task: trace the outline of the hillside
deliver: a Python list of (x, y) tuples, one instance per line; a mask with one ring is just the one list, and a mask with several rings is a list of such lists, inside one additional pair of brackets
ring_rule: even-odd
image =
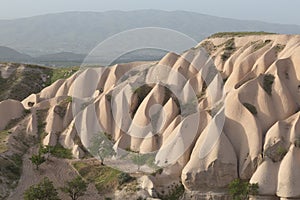
[[(38, 183), (44, 176), (49, 176), (58, 188), (78, 173), (89, 182), (89, 190), (83, 199), (134, 199), (152, 197), (158, 197), (162, 199), (178, 199), (180, 195), (185, 199), (230, 199), (228, 192), (230, 183), (238, 179), (250, 184), (258, 184), (258, 190), (250, 190), (260, 199), (300, 198), (300, 148), (299, 136), (300, 74), (300, 35), (281, 35), (261, 33), (219, 33), (204, 40), (194, 47), (180, 55), (170, 52), (158, 61), (118, 64), (105, 68), (91, 68), (79, 70), (68, 78), (57, 80), (49, 86), (21, 101), (7, 100), (0, 102), (1, 162), (5, 162), (0, 169), (1, 193), (9, 199), (21, 199), (24, 191), (30, 185)], [(50, 146), (56, 149), (47, 161), (41, 165), (41, 171), (35, 170), (29, 160), (30, 156), (38, 151), (39, 145)], [(117, 181), (122, 171), (135, 178), (123, 184)], [(66, 198), (60, 191), (60, 197)]]
[(0, 61), (3, 62), (28, 62), (32, 61), (32, 57), (28, 56), (30, 55), (23, 54), (11, 48), (6, 47), (2, 46), (0, 46)]
[(51, 84), (55, 81), (60, 78), (65, 78), (69, 76), (79, 68), (67, 68), (69, 69), (61, 68), (51, 68), (34, 65), (23, 64), (7, 63), (0, 63), (0, 101), (8, 99), (12, 99), (21, 101), (28, 96), (33, 93), (39, 93), (42, 89)]
[(145, 27), (159, 27), (172, 29), (183, 33), (191, 37), (197, 41), (200, 41), (213, 33), (223, 31), (260, 31), (273, 32), (287, 34), (300, 34), (300, 26), (290, 25), (273, 24), (255, 21), (247, 21), (222, 18), (190, 12), (180, 11), (172, 11), (172, 12), (156, 10), (141, 10), (139, 11), (130, 11), (126, 12), (120, 11), (111, 11), (98, 13), (94, 12), (74, 12), (51, 14), (20, 19), (10, 20), (0, 20), (0, 45), (6, 46), (35, 57), (41, 55), (63, 52), (69, 52), (82, 54), (86, 54), (102, 41), (110, 36), (129, 29)]

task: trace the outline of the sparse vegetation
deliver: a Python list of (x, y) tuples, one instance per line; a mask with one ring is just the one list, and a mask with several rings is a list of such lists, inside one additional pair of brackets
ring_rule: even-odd
[(48, 152), (52, 155), (58, 158), (71, 159), (72, 159), (72, 153), (70, 149), (68, 149), (64, 148), (61, 144), (58, 143), (57, 145), (53, 147), (49, 146), (47, 146), (45, 151), (44, 152), (44, 153)]
[(95, 134), (92, 138), (90, 142), (90, 146), (88, 148), (89, 152), (94, 156), (98, 157), (100, 160), (102, 165), (104, 161), (104, 159), (115, 154), (111, 140), (112, 140), (111, 135), (110, 135), (106, 133), (100, 133), (96, 135)]
[(7, 143), (8, 134), (9, 136), (10, 132), (7, 130), (2, 130), (4, 131), (0, 131), (0, 153), (2, 153), (8, 150)]
[(0, 157), (0, 164), (1, 162), (0, 169), (0, 174), (4, 177), (6, 177), (8, 181), (11, 188), (14, 188), (16, 186), (17, 180), (19, 180), (21, 174), (22, 162), (22, 158), (21, 156), (17, 154), (13, 154), (6, 158)]
[(90, 182), (94, 183), (99, 193), (104, 194), (102, 193), (107, 193), (115, 191), (119, 185), (119, 183), (118, 178), (121, 173), (121, 172), (115, 169), (106, 166), (100, 165), (96, 160), (93, 162), (81, 162), (83, 161), (74, 162), (73, 165), (74, 167), (83, 178), (89, 182)]
[(37, 129), (40, 141), (42, 141), (47, 135), (47, 133), (45, 131), (46, 122), (45, 122), (48, 110), (46, 109), (42, 110), (39, 110), (36, 112), (37, 116), (37, 124), (38, 122)]
[(222, 55), (221, 54), (221, 58), (224, 62), (230, 58), (230, 56), (234, 53), (236, 49), (235, 45), (234, 38), (232, 38), (228, 40), (224, 43), (224, 49), (223, 49), (224, 51)]
[(213, 38), (230, 37), (241, 37), (255, 35), (273, 35), (277, 33), (273, 33), (260, 31), (261, 32), (222, 32), (216, 33), (210, 36), (209, 38)]
[(38, 170), (40, 165), (46, 161), (46, 160), (42, 154), (40, 153), (36, 154), (33, 154), (30, 159), (33, 165), (34, 164), (36, 168), (36, 170)]
[(206, 41), (202, 43), (201, 46), (201, 47), (205, 49), (208, 54), (212, 54), (215, 50), (216, 52), (217, 47), (210, 41)]
[(52, 71), (50, 81), (48, 84), (49, 85), (60, 79), (65, 79), (71, 76), (80, 69), (78, 68), (80, 67), (65, 67), (61, 68), (54, 68)]
[(159, 195), (159, 198), (163, 200), (179, 200), (183, 195), (185, 191), (184, 187), (181, 183), (177, 185), (172, 189), (171, 190), (168, 194), (164, 195)]
[(281, 52), (286, 46), (286, 45), (277, 44), (275, 47), (276, 52), (277, 54)]
[(68, 195), (72, 200), (76, 200), (80, 197), (84, 195), (87, 190), (87, 186), (88, 186), (86, 182), (79, 176), (77, 176), (77, 177), (70, 181), (67, 181), (65, 184), (67, 185), (61, 188), (61, 189), (64, 193), (68, 194)]
[(264, 154), (266, 156), (272, 160), (274, 162), (278, 162), (282, 160), (288, 151), (287, 150), (285, 146), (285, 145), (281, 139), (280, 141), (274, 144), (273, 144), (267, 148), (265, 149)]
[(272, 85), (274, 81), (275, 77), (271, 74), (266, 74), (265, 76), (264, 74), (263, 81), (263, 88), (267, 93), (268, 95), (272, 95)]
[(42, 76), (47, 74), (51, 72), (52, 68), (43, 67), (32, 65), (22, 65), (26, 67), (22, 69), (20, 68), (21, 64), (7, 63), (9, 64), (4, 64), (10, 66), (13, 71), (8, 78), (4, 78), (0, 75), (0, 101), (7, 99), (23, 100), (25, 98), (31, 94), (40, 92), (46, 85), (42, 78)]
[(253, 184), (251, 184), (248, 182), (243, 181), (239, 179), (234, 179), (229, 185), (229, 192), (233, 199), (234, 200), (244, 200), (249, 198), (249, 195), (257, 195), (259, 187), (257, 183)]
[(155, 156), (152, 154), (141, 154), (138, 152), (134, 152), (134, 153), (130, 155), (132, 161), (136, 166), (137, 164), (138, 170), (139, 171), (141, 166), (146, 165), (152, 168), (156, 169), (158, 167), (154, 164), (155, 160)]
[(120, 175), (119, 173), (118, 180), (119, 185), (121, 185), (130, 181), (133, 180), (133, 176), (132, 178), (128, 173), (122, 172)]
[(253, 52), (254, 52), (262, 48), (271, 42), (271, 40), (266, 40), (264, 41), (259, 41), (254, 43), (254, 45)]
[(281, 157), (281, 161), (285, 155), (286, 155), (288, 151), (283, 147), (282, 146), (278, 146), (277, 150), (277, 154)]
[[(0, 75), (0, 101), (7, 99), (13, 99), (21, 101), (28, 96), (33, 93), (38, 93), (45, 87), (50, 85), (57, 80), (63, 78), (67, 78), (74, 74), (75, 72), (79, 70), (79, 67), (75, 67), (55, 68), (45, 67), (34, 65), (7, 63), (14, 71), (12, 73), (8, 78), (4, 78)], [(21, 66), (26, 66), (22, 69), (18, 68)]]
[(249, 103), (243, 103), (244, 106), (254, 115), (258, 114), (257, 113), (256, 107), (253, 105)]
[(58, 193), (54, 186), (52, 181), (50, 181), (46, 176), (39, 184), (30, 186), (24, 193), (24, 199), (27, 200), (60, 200), (59, 196), (58, 198)]

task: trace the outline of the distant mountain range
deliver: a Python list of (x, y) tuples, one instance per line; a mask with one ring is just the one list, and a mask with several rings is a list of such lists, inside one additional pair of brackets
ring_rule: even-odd
[[(20, 60), (28, 60), (27, 54), (40, 60), (50, 62), (54, 60), (61, 61), (80, 60), (99, 43), (110, 36), (125, 30), (142, 27), (161, 27), (173, 29), (182, 32), (196, 40), (200, 41), (215, 32), (232, 31), (261, 31), (291, 34), (300, 34), (300, 26), (294, 25), (275, 24), (256, 21), (247, 21), (216, 17), (197, 13), (182, 11), (138, 10), (140, 11), (130, 11), (86, 12), (72, 12), (42, 15), (33, 17), (10, 20), (0, 20), (0, 46), (12, 48), (22, 53), (20, 54), (10, 49), (6, 49), (8, 53), (8, 59), (12, 54), (14, 58), (23, 58)], [(1, 52), (0, 58), (3, 60), (4, 53)]]
[(41, 64), (45, 65), (58, 66), (66, 66), (79, 65), (83, 61), (86, 55), (82, 54), (77, 54), (69, 52), (63, 52), (51, 54), (42, 55), (42, 56), (33, 57), (29, 55), (22, 53), (19, 52), (11, 48), (3, 46), (0, 46), (0, 62), (11, 62), (28, 63)]

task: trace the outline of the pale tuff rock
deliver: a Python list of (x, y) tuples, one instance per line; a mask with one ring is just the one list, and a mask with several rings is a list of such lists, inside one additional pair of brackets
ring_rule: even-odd
[(14, 100), (6, 100), (1, 102), (0, 103), (0, 130), (1, 130), (5, 129), (9, 122), (14, 119), (20, 118), (24, 113), (24, 108), (22, 104), (18, 101)]
[(152, 152), (157, 152), (155, 160), (159, 166), (166, 166), (161, 173), (144, 182), (145, 188), (150, 194), (153, 188), (158, 190), (170, 183), (182, 181), (186, 189), (195, 192), (223, 191), (233, 179), (238, 178), (259, 184), (259, 195), (276, 195), (282, 198), (299, 198), (300, 178), (299, 154), (300, 136), (299, 108), (300, 102), (300, 35), (264, 35), (258, 36), (211, 38), (205, 40), (196, 47), (180, 55), (170, 52), (158, 62), (139, 62), (115, 65), (108, 68), (97, 68), (82, 70), (65, 80), (59, 80), (37, 94), (32, 94), (21, 102), (9, 100), (0, 103), (0, 130), (4, 129), (11, 120), (22, 116), (25, 108), (31, 110), (26, 128), (27, 134), (37, 135), (37, 119), (35, 111), (47, 109), (45, 132), (49, 134), (42, 140), (45, 145), (56, 145), (58, 141), (64, 148), (72, 149), (73, 156), (80, 159), (86, 152), (81, 145), (89, 146), (95, 135), (101, 132), (112, 141), (115, 149), (138, 151), (142, 154)]

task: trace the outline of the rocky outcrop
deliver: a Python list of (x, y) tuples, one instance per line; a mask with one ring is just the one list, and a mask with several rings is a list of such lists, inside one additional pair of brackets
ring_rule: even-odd
[[(46, 145), (55, 145), (59, 142), (64, 148), (72, 149), (73, 156), (80, 159), (95, 143), (99, 143), (98, 151), (102, 151), (103, 155), (109, 154), (108, 162), (112, 162), (119, 159), (127, 159), (130, 167), (138, 165), (137, 169), (148, 171), (153, 165), (164, 168), (150, 180), (144, 179), (144, 188), (150, 193), (168, 184), (182, 182), (186, 190), (191, 194), (205, 198), (227, 192), (228, 185), (232, 180), (239, 178), (259, 185), (259, 195), (276, 196), (283, 198), (299, 198), (300, 176), (299, 166), (300, 130), (299, 116), (300, 94), (300, 35), (265, 35), (259, 36), (211, 38), (205, 40), (195, 47), (180, 55), (170, 52), (158, 62), (151, 62), (119, 64), (106, 68), (92, 68), (79, 71), (66, 80), (62, 79), (57, 81), (37, 94), (33, 94), (21, 102), (8, 100), (0, 103), (0, 129), (4, 128), (11, 119), (21, 116), (24, 108), (32, 110), (32, 115), (26, 130), (32, 134), (36, 134), (36, 117), (33, 111), (47, 110), (45, 131), (47, 135), (42, 142)], [(146, 157), (153, 152), (155, 157)], [(108, 153), (102, 149), (115, 151)]]

